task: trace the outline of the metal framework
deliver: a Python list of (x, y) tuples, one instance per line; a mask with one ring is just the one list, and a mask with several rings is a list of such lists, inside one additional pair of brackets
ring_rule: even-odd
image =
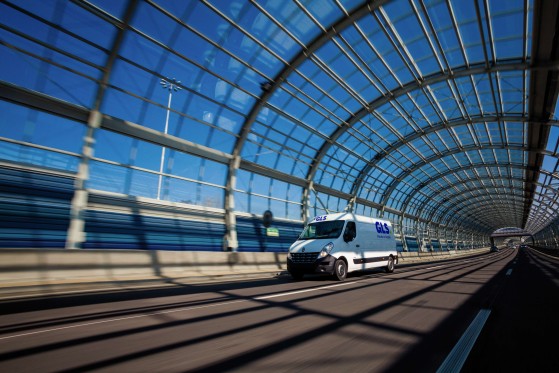
[[(139, 182), (121, 193), (153, 198), (152, 176), (164, 181), (163, 186), (179, 181), (202, 196), (189, 203), (203, 205), (213, 201), (225, 211), (226, 247), (237, 248), (236, 218), (241, 214), (259, 215), (280, 205), (285, 212), (273, 214), (287, 220), (303, 221), (316, 212), (348, 210), (392, 218), (402, 227), (411, 221), (475, 237), (480, 240), (503, 226), (517, 226), (533, 235), (541, 231), (556, 233), (550, 226), (559, 216), (558, 132), (557, 103), (559, 88), (559, 2), (538, 0), (461, 2), (452, 0), (383, 0), (356, 2), (324, 0), (309, 3), (276, 1), (180, 2), (174, 4), (153, 0), (132, 0), (103, 5), (84, 0), (61, 3), (33, 2), (22, 4), (8, 0), (0, 3), (0, 46), (2, 53), (0, 84), (1, 110), (33, 118), (43, 113), (86, 126), (84, 133), (63, 141), (82, 144), (80, 151), (68, 151), (63, 145), (41, 140), (37, 127), (30, 125), (0, 132), (0, 140), (12, 147), (30, 148), (47, 155), (42, 162), (15, 150), (0, 154), (3, 161), (54, 168), (77, 173), (68, 248), (78, 248), (83, 240), (83, 217), (90, 189), (109, 190), (122, 172), (132, 173)], [(167, 76), (181, 76), (180, 93), (168, 108), (165, 95), (155, 88)], [(153, 166), (151, 159), (164, 148), (170, 149), (164, 166)], [(168, 187), (164, 199), (182, 201), (186, 192)], [(169, 131), (162, 129), (164, 113), (168, 113)]]

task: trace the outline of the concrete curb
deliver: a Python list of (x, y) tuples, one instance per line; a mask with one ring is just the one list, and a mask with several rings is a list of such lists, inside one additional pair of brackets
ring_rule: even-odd
[(7, 283), (28, 283), (45, 284), (60, 281), (110, 281), (133, 277), (138, 278), (167, 278), (219, 276), (225, 274), (236, 274), (280, 271), (286, 269), (286, 253), (246, 252), (220, 252), (174, 251), (116, 250), (74, 250), (52, 249), (1, 249), (0, 254), (0, 285)]
[[(45, 249), (1, 249), (0, 254), (0, 299), (11, 299), (15, 298), (96, 291), (128, 290), (148, 287), (183, 286), (217, 282), (230, 282), (242, 280), (291, 277), (286, 270), (286, 253), (246, 252), (199, 252), (124, 250), (77, 250)], [(466, 256), (473, 256), (489, 252), (488, 248), (482, 249), (431, 253), (399, 252), (398, 265), (403, 265), (453, 259)]]

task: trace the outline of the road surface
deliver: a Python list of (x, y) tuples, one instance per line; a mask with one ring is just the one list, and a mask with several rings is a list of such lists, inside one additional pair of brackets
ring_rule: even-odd
[(344, 282), (337, 282), (328, 277), (310, 276), (299, 282), (284, 276), (268, 279), (122, 290), (75, 293), (0, 301), (0, 372), (225, 372), (327, 372), (331, 371), (368, 372), (505, 371), (559, 371), (559, 362), (556, 351), (559, 328), (559, 266), (557, 261), (528, 250), (503, 249), (499, 252), (449, 261), (400, 267), (389, 275), (379, 270), (353, 274)]

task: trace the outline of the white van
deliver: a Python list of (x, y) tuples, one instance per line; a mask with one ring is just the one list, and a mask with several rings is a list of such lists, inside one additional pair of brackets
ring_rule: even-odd
[(296, 242), (291, 245), (287, 258), (287, 268), (293, 278), (300, 281), (305, 273), (322, 273), (334, 275), (338, 280), (343, 281), (349, 272), (379, 267), (385, 267), (386, 272), (393, 272), (395, 263), (397, 264), (398, 259), (395, 240), (392, 226), (389, 221), (360, 216), (350, 213), (338, 213), (314, 217), (306, 226)]

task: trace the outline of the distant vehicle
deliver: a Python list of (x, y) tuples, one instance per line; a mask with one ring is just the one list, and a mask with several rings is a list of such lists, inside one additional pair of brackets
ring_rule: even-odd
[(334, 275), (336, 279), (343, 281), (349, 272), (380, 267), (384, 267), (386, 272), (393, 272), (398, 260), (393, 228), (389, 221), (356, 215), (352, 213), (338, 213), (318, 216), (312, 219), (306, 226), (296, 242), (291, 245), (287, 258), (287, 268), (293, 278), (299, 280), (303, 278), (304, 274), (319, 273)]
[(493, 245), (494, 246), (491, 246), (490, 252), (499, 252), (499, 248), (497, 246)]

